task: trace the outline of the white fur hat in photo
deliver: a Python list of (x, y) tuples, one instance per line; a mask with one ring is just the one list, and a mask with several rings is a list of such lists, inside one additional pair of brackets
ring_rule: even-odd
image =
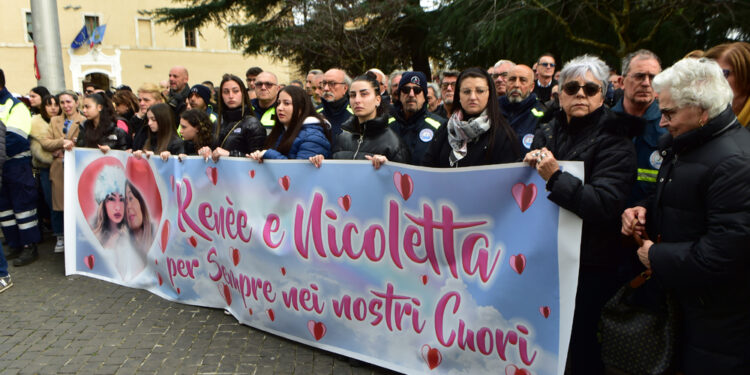
[(109, 165), (104, 166), (97, 177), (94, 189), (94, 194), (97, 204), (99, 204), (105, 200), (107, 196), (113, 193), (118, 193), (123, 197), (125, 193), (125, 174), (123, 168), (114, 166)]

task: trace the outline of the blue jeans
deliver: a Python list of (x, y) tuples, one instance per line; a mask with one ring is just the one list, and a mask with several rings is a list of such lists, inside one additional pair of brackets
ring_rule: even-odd
[(63, 235), (63, 212), (53, 210), (51, 194), (52, 194), (51, 188), (50, 173), (49, 167), (45, 169), (39, 169), (40, 175), (40, 182), (41, 186), (44, 196), (45, 201), (50, 210), (50, 218), (52, 229), (54, 235)]
[(3, 251), (2, 245), (0, 242), (0, 277), (4, 277), (8, 275), (8, 264)]

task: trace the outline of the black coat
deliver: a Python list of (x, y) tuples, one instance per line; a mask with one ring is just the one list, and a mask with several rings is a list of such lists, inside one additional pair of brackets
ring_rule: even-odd
[(680, 338), (684, 346), (682, 370), (687, 374), (750, 374), (750, 231), (750, 133), (739, 125), (730, 107), (702, 127), (673, 138), (668, 135), (663, 138), (661, 148), (664, 159), (659, 172), (655, 197), (647, 206), (647, 226), (652, 240), (660, 236), (661, 242), (650, 247), (649, 258), (654, 276), (667, 288), (673, 290), (682, 308), (684, 323), (684, 335)]
[(336, 141), (333, 150), (333, 159), (365, 159), (365, 155), (371, 155), (378, 154), (383, 155), (390, 161), (404, 163), (408, 163), (410, 159), (409, 150), (401, 139), (392, 129), (388, 128), (388, 112), (382, 115), (360, 125), (357, 118), (353, 116), (342, 125), (342, 132), (336, 137)]
[[(484, 132), (477, 140), (467, 144), (467, 152), (466, 156), (458, 161), (454, 167), (463, 167), (507, 163), (515, 162), (519, 160), (521, 156), (520, 151), (520, 143), (516, 137), (509, 138), (504, 130), (498, 127), (494, 133), (494, 142), (490, 156), (487, 154), (490, 138), (490, 131)], [(447, 168), (451, 167), (449, 159), (452, 149), (448, 141), (448, 125), (446, 124), (437, 129), (434, 139), (430, 144), (422, 160), (422, 165), (429, 167)]]
[(548, 199), (579, 216), (583, 221), (580, 261), (582, 272), (588, 267), (615, 269), (624, 260), (624, 254), (618, 254), (614, 250), (620, 240), (621, 214), (625, 208), (625, 203), (636, 180), (636, 153), (631, 140), (632, 132), (642, 128), (642, 120), (632, 116), (612, 112), (604, 106), (587, 115), (580, 118), (573, 118), (572, 124), (568, 124), (564, 112), (559, 112), (550, 123), (540, 125), (531, 148), (533, 150), (545, 147), (551, 151), (557, 160), (583, 161), (585, 182), (567, 172), (557, 173), (547, 182)]
[(230, 156), (242, 157), (255, 151), (263, 149), (266, 137), (266, 131), (255, 116), (251, 109), (245, 107), (244, 117), (239, 109), (225, 111), (222, 117), (221, 126), (218, 137), (215, 141), (214, 148), (220, 147), (230, 152)]
[[(78, 127), (80, 130), (76, 142), (76, 147), (81, 147), (96, 148), (100, 145), (104, 146), (104, 145), (108, 146), (113, 150), (126, 150), (131, 148), (131, 143), (130, 136), (123, 130), (116, 126), (114, 122), (110, 122), (100, 138), (93, 143), (87, 144), (86, 139), (86, 135), (88, 131), (88, 127), (93, 125), (90, 121), (86, 121)], [(102, 126), (103, 124), (98, 125)]]
[(446, 119), (426, 110), (426, 104), (416, 113), (412, 115), (407, 119), (404, 115), (404, 113), (401, 103), (396, 103), (393, 107), (395, 111), (393, 115), (393, 120), (389, 119), (389, 126), (404, 142), (409, 149), (411, 160), (408, 164), (417, 165), (421, 165), (430, 144), (436, 136), (436, 132), (446, 124)]

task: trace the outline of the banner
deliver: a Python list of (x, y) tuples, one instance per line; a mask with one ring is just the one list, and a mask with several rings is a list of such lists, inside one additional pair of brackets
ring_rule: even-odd
[[(319, 170), (306, 161), (266, 161), (261, 164), (246, 159), (224, 158), (217, 163), (192, 156), (185, 160), (137, 159), (124, 152), (77, 149), (65, 154), (65, 199), (66, 273), (84, 275), (131, 287), (146, 289), (168, 300), (229, 310), (241, 323), (318, 348), (324, 349), (405, 373), (463, 374), (493, 373), (514, 374), (563, 374), (570, 335), (577, 281), (581, 220), (546, 199), (545, 183), (533, 168), (520, 164), (440, 170), (389, 163), (375, 171), (368, 162), (325, 160)], [(563, 169), (582, 177), (583, 164), (563, 162)]]

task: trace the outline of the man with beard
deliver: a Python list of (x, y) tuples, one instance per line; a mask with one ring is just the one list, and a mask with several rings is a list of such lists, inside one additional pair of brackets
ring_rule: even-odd
[(334, 68), (327, 71), (324, 75), (323, 80), (319, 82), (323, 90), (322, 97), (322, 105), (318, 107), (317, 112), (323, 114), (331, 124), (331, 134), (333, 139), (342, 132), (341, 125), (353, 115), (353, 111), (349, 105), (348, 94), (349, 88), (351, 84), (351, 78), (341, 69)]
[(202, 85), (195, 85), (190, 89), (190, 93), (188, 97), (188, 103), (191, 109), (197, 109), (206, 112), (211, 122), (215, 123), (217, 119), (217, 116), (210, 104), (211, 91), (209, 87)]
[(614, 112), (625, 113), (642, 118), (646, 121), (645, 127), (633, 140), (636, 149), (638, 166), (637, 182), (633, 188), (628, 207), (646, 198), (654, 191), (656, 184), (656, 178), (662, 161), (662, 157), (658, 150), (659, 138), (666, 133), (666, 129), (660, 127), (661, 115), (659, 108), (658, 99), (656, 99), (652, 85), (653, 78), (661, 72), (660, 59), (653, 52), (642, 49), (627, 55), (622, 62), (622, 75), (619, 83), (623, 91), (623, 96), (612, 109)]
[(188, 84), (189, 77), (187, 69), (181, 66), (176, 66), (170, 69), (168, 82), (169, 86), (169, 90), (166, 96), (167, 98), (167, 102), (173, 111), (176, 119), (179, 119), (179, 115), (186, 109), (186, 101), (190, 92), (190, 87)]
[(510, 71), (516, 64), (509, 60), (498, 60), (495, 64), (489, 73), (490, 73), (493, 80), (498, 98), (506, 95), (507, 79)]
[(443, 104), (439, 105), (434, 113), (441, 117), (448, 119), (452, 115), (453, 109), (453, 101), (457, 80), (459, 73), (456, 71), (443, 71), (440, 75), (440, 86)]
[(319, 105), (321, 100), (317, 92), (317, 85), (318, 77), (322, 77), (324, 73), (319, 69), (311, 69), (308, 73), (305, 84), (305, 89), (306, 93), (310, 96), (312, 101), (314, 105)]
[(446, 123), (446, 119), (427, 111), (426, 95), (427, 91), (427, 80), (425, 75), (421, 72), (408, 71), (403, 74), (398, 86), (398, 90), (394, 94), (398, 95), (399, 101), (394, 104), (395, 115), (389, 119), (389, 125), (399, 135), (410, 150), (412, 165), (421, 165), (422, 158), (434, 136), (435, 131)]
[(517, 65), (510, 70), (507, 80), (507, 90), (506, 95), (499, 98), (501, 111), (512, 128), (516, 133), (524, 148), (529, 151), (533, 140), (535, 131), (538, 125), (540, 120), (544, 115), (544, 107), (538, 100), (536, 96), (533, 92), (534, 86), (534, 73), (531, 68), (525, 65)]

